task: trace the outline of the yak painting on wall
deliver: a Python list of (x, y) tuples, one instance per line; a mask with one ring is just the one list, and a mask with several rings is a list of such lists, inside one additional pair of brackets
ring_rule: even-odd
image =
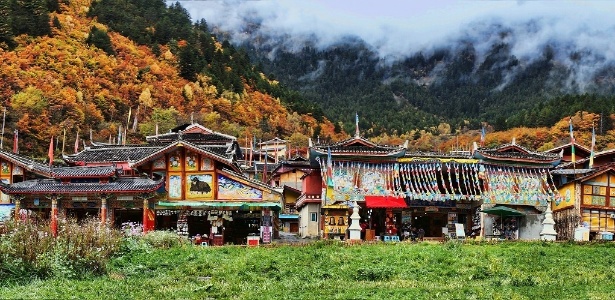
[(201, 174), (193, 174), (187, 176), (186, 185), (186, 198), (193, 199), (213, 199), (213, 175), (209, 173), (203, 173)]
[(226, 200), (262, 200), (263, 195), (262, 191), (245, 185), (241, 183), (221, 175), (218, 175), (218, 198)]

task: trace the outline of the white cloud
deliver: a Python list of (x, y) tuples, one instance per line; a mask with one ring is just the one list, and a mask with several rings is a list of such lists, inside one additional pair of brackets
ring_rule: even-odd
[[(203, 18), (210, 24), (215, 25), (226, 31), (240, 31), (244, 29), (246, 18), (255, 18), (261, 21), (260, 33), (279, 38), (290, 36), (285, 46), (300, 47), (301, 41), (307, 39), (322, 47), (330, 45), (346, 35), (358, 36), (378, 51), (380, 57), (400, 57), (442, 46), (452, 45), (461, 38), (473, 42), (480, 57), (500, 38), (497, 28), (510, 28), (511, 32), (504, 39), (512, 44), (512, 54), (529, 62), (548, 45), (555, 46), (558, 58), (571, 66), (584, 65), (575, 69), (579, 78), (589, 78), (589, 74), (611, 63), (615, 58), (615, 17), (615, 1), (505, 1), (397, 0), (382, 1), (366, 0), (328, 0), (294, 1), (282, 0), (248, 1), (192, 1), (179, 1), (190, 13), (194, 21)], [(570, 53), (581, 50), (591, 55), (580, 62), (570, 61)], [(502, 27), (491, 26), (498, 22)], [(242, 37), (239, 33), (235, 38)]]

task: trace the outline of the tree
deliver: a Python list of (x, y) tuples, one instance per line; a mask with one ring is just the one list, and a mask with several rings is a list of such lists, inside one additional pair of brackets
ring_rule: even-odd
[(115, 53), (109, 37), (106, 31), (101, 30), (94, 26), (91, 29), (87, 39), (86, 38), (86, 43), (93, 45), (102, 50), (109, 55), (114, 55)]
[(11, 6), (9, 1), (0, 1), (0, 47), (12, 49), (15, 45), (13, 40), (12, 15), (12, 11)]

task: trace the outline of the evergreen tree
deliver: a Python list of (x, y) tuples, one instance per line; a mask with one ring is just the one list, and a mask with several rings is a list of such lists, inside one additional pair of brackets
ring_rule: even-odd
[(94, 25), (91, 29), (87, 39), (86, 38), (86, 43), (93, 45), (102, 50), (109, 55), (114, 55), (115, 53), (113, 48), (109, 37), (106, 31), (100, 30)]
[(0, 46), (4, 45), (9, 49), (14, 47), (15, 45), (13, 40), (12, 15), (11, 2), (4, 0), (0, 1)]

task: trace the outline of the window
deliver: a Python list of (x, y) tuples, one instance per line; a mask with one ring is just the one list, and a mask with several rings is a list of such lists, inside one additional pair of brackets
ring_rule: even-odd
[(607, 188), (603, 186), (583, 185), (583, 205), (600, 206), (607, 206), (606, 196), (606, 192)]
[(583, 209), (582, 212), (582, 221), (588, 223), (591, 231), (615, 231), (615, 218), (610, 218), (614, 211), (589, 209)]
[(313, 212), (311, 214), (311, 221), (313, 222), (317, 222), (317, 213)]

